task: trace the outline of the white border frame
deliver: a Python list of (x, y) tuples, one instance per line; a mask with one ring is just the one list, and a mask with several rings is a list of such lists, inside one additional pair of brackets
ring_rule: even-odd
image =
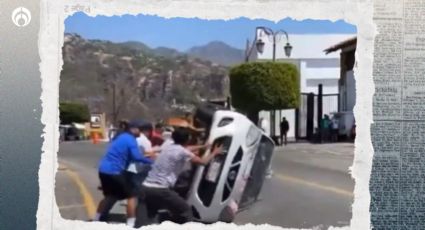
[[(55, 197), (55, 177), (58, 166), (57, 157), (59, 134), (59, 114), (58, 105), (59, 77), (63, 63), (61, 50), (64, 38), (64, 19), (73, 12), (65, 13), (64, 9), (65, 5), (78, 5), (90, 7), (89, 16), (101, 15), (108, 16), (130, 14), (134, 15), (139, 14), (155, 15), (167, 18), (178, 17), (209, 19), (232, 19), (240, 17), (246, 17), (252, 19), (266, 19), (276, 22), (287, 17), (298, 20), (309, 19), (325, 19), (333, 21), (341, 19), (357, 27), (357, 43), (356, 58), (358, 66), (355, 70), (357, 100), (354, 110), (355, 116), (358, 123), (354, 162), (350, 170), (355, 182), (353, 212), (350, 226), (339, 228), (330, 227), (330, 229), (371, 229), (369, 206), (370, 202), (369, 185), (373, 152), (370, 133), (370, 126), (372, 122), (372, 98), (374, 91), (372, 72), (374, 38), (376, 31), (373, 21), (373, 2), (364, 0), (351, 1), (331, 0), (224, 0), (121, 0), (117, 1), (107, 0), (90, 0), (86, 1), (68, 0), (59, 0), (53, 1), (41, 0), (41, 22), (39, 36), (39, 51), (41, 59), (40, 67), (42, 82), (42, 93), (41, 97), (43, 110), (41, 120), (44, 125), (44, 138), (39, 175), (40, 193), (37, 216), (37, 229), (100, 229), (104, 230), (121, 229), (132, 229), (123, 225), (111, 225), (104, 223), (100, 223), (66, 220), (61, 218)], [(212, 229), (234, 229), (238, 228), (257, 229), (283, 229), (268, 225), (255, 226), (250, 224), (241, 226), (217, 223), (213, 225), (203, 226), (197, 223), (192, 223), (181, 226), (170, 223), (146, 227), (143, 229), (195, 229), (199, 228)]]

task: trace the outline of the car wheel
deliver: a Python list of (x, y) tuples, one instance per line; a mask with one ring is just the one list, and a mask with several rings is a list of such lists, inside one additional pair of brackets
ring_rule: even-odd
[(232, 223), (234, 220), (235, 216), (230, 207), (229, 208), (228, 206), (224, 208), (220, 214), (218, 222), (219, 221), (226, 223)]
[(205, 103), (197, 107), (195, 114), (195, 118), (206, 125), (209, 126), (211, 125), (214, 114), (216, 111), (225, 109), (224, 107), (217, 105), (209, 103)]

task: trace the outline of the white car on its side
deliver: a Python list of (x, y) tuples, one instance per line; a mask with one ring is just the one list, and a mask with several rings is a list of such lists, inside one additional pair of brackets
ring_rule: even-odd
[[(255, 202), (260, 193), (275, 145), (271, 138), (269, 137), (245, 116), (239, 113), (228, 110), (217, 110), (212, 108), (206, 110), (197, 119), (201, 121), (206, 128), (208, 136), (209, 143), (218, 144), (223, 144), (223, 154), (218, 154), (207, 166), (197, 166), (191, 165), (188, 169), (181, 174), (174, 188), (179, 194), (185, 198), (191, 207), (195, 221), (206, 223), (213, 223), (218, 221), (227, 222), (232, 222), (239, 210)], [(208, 150), (203, 154), (209, 154)]]
[(209, 223), (220, 221), (227, 222), (232, 222), (238, 210), (250, 204), (256, 200), (261, 190), (274, 148), (274, 142), (260, 129), (245, 116), (237, 112), (226, 110), (218, 110), (213, 113), (213, 117), (208, 125), (209, 135), (208, 139), (210, 143), (217, 144), (223, 144), (223, 148), (224, 154), (219, 155), (206, 166), (198, 166), (192, 169), (191, 174), (189, 173), (188, 179), (189, 190), (184, 194), (188, 203), (192, 208), (193, 215), (197, 221)]

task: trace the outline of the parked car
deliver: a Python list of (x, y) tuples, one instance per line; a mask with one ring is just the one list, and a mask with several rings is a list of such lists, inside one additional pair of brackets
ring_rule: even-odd
[(75, 123), (72, 124), (62, 125), (59, 126), (60, 134), (60, 141), (74, 141), (85, 140), (84, 129), (81, 125)]
[[(204, 111), (203, 116), (198, 117), (201, 123), (206, 124), (209, 131), (207, 137), (210, 143), (216, 144), (219, 143), (223, 144), (223, 154), (218, 155), (207, 166), (200, 166), (188, 165), (188, 169), (180, 175), (174, 189), (183, 197), (187, 200), (187, 203), (191, 206), (195, 221), (206, 223), (211, 223), (219, 221), (226, 222), (232, 222), (239, 210), (251, 204), (256, 201), (263, 185), (267, 168), (270, 163), (274, 148), (274, 142), (261, 130), (245, 116), (239, 113), (228, 110), (219, 110), (209, 109)], [(138, 223), (136, 227), (142, 225), (142, 223)], [(208, 150), (203, 154), (209, 154)]]

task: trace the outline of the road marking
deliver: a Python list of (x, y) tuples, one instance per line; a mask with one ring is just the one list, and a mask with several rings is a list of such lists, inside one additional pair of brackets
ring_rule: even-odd
[(288, 181), (295, 183), (304, 185), (327, 191), (335, 193), (341, 195), (349, 197), (354, 197), (353, 192), (334, 187), (322, 185), (314, 182), (309, 181), (294, 177), (280, 174), (274, 174), (276, 175), (278, 179)]
[(354, 154), (354, 150), (351, 152), (347, 152), (343, 151), (337, 152), (330, 150), (324, 150), (326, 153), (339, 156), (353, 156)]
[(89, 217), (93, 217), (95, 215), (96, 211), (96, 206), (93, 197), (87, 188), (84, 183), (76, 172), (70, 170), (68, 167), (62, 164), (58, 167), (61, 168), (68, 175), (77, 186), (79, 190), (83, 200), (84, 206)]
[(66, 205), (57, 207), (61, 210), (66, 209), (80, 208), (84, 207), (85, 209), (85, 205), (83, 204), (74, 204), (72, 205)]

